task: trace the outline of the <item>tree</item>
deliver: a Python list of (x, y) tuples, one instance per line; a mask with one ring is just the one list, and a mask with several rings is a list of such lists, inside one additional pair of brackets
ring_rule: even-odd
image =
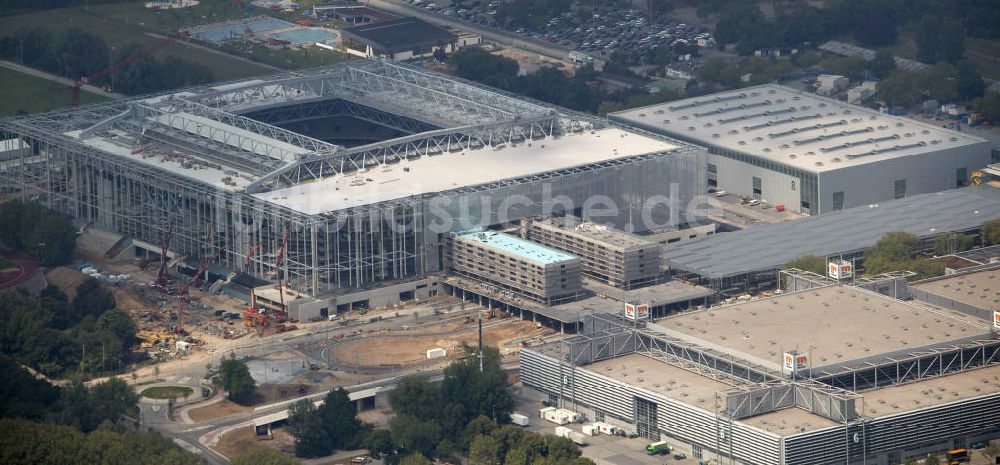
[(951, 102), (956, 100), (959, 96), (957, 81), (957, 77), (958, 71), (956, 67), (946, 62), (939, 62), (923, 72), (919, 80), (922, 88), (930, 97), (941, 102)]
[(309, 399), (303, 399), (292, 404), (289, 409), (288, 423), (290, 432), (295, 438), (295, 454), (300, 457), (316, 457), (328, 455), (333, 449), (330, 436), (323, 423), (317, 409)]
[(279, 451), (273, 449), (261, 447), (255, 447), (246, 452), (236, 456), (230, 461), (230, 465), (299, 465), (299, 461)]
[(896, 41), (897, 33), (895, 24), (891, 18), (884, 14), (866, 14), (858, 17), (853, 28), (853, 36), (863, 45), (867, 47), (878, 47), (890, 45)]
[(982, 112), (986, 117), (992, 121), (1000, 121), (1000, 93), (996, 92), (985, 92), (983, 97), (975, 99), (973, 103), (973, 107), (975, 111)]
[(894, 55), (890, 52), (883, 50), (877, 51), (873, 60), (869, 64), (869, 69), (872, 74), (879, 79), (883, 79), (889, 76), (892, 71), (896, 68)]
[(881, 82), (877, 92), (878, 98), (889, 105), (899, 105), (906, 106), (915, 103), (919, 97), (919, 93), (917, 77), (914, 73), (902, 69), (898, 69), (891, 72), (889, 76)]
[(924, 461), (924, 465), (939, 465), (940, 463), (940, 458), (935, 454), (928, 454), (925, 460)]
[(357, 409), (350, 401), (347, 391), (341, 387), (328, 392), (323, 404), (318, 410), (324, 428), (330, 438), (330, 444), (333, 449), (341, 449), (348, 444), (353, 442), (362, 429), (361, 423), (356, 416)]
[[(974, 241), (971, 237), (961, 233), (955, 233), (953, 234), (942, 234), (935, 237), (934, 242), (934, 253), (937, 255), (945, 255), (953, 253), (962, 252), (972, 248)], [(951, 241), (954, 237), (954, 242)]]
[(981, 240), (984, 245), (1000, 245), (1000, 219), (994, 219), (996, 220), (991, 220), (984, 223), (981, 229)]
[(76, 291), (76, 295), (73, 301), (73, 306), (79, 318), (89, 316), (98, 317), (108, 310), (113, 309), (116, 305), (115, 301), (111, 293), (100, 284), (96, 279), (88, 278), (77, 287)]
[(827, 262), (826, 258), (813, 255), (806, 255), (788, 262), (784, 265), (784, 269), (795, 268), (825, 276), (827, 266)]
[(959, 61), (964, 53), (965, 29), (958, 20), (938, 15), (928, 15), (923, 17), (918, 25), (915, 38), (917, 46), (916, 59), (921, 62), (931, 64), (937, 63), (942, 61), (952, 63)]
[(247, 405), (252, 402), (256, 385), (245, 362), (231, 357), (222, 361), (218, 372), (214, 378), (214, 382), (224, 390), (228, 392), (230, 400), (243, 405)]
[(399, 461), (399, 465), (431, 465), (432, 462), (425, 456), (419, 452), (415, 452), (405, 456)]
[(389, 395), (389, 403), (396, 415), (409, 415), (422, 420), (434, 419), (441, 413), (440, 390), (439, 386), (431, 384), (424, 376), (412, 375), (403, 379), (399, 384)]
[(391, 453), (393, 449), (392, 436), (388, 430), (379, 429), (369, 432), (365, 437), (362, 446), (372, 454), (373, 458), (378, 458), (382, 455)]
[[(451, 364), (444, 370), (444, 379), (441, 384), (443, 397), (463, 406), (467, 419), (484, 414), (499, 423), (509, 422), (509, 415), (513, 409), (514, 401), (506, 387), (507, 375), (502, 369), (499, 350), (495, 347), (484, 347), (482, 373), (479, 369), (479, 357), (466, 357)], [(466, 353), (472, 353), (472, 347), (464, 346)]]
[(500, 445), (495, 439), (489, 436), (481, 435), (477, 435), (472, 441), (469, 448), (469, 461), (470, 465), (500, 465)]
[(56, 266), (72, 261), (75, 245), (76, 231), (69, 219), (34, 202), (24, 202), (15, 200), (0, 204), (0, 241), (10, 247), (35, 257), (43, 266)]
[(408, 415), (398, 415), (389, 421), (389, 430), (391, 434), (393, 444), (400, 450), (408, 453), (419, 452), (427, 456), (432, 455), (435, 446), (441, 439), (441, 429), (435, 421), (423, 421)]
[(959, 63), (957, 69), (956, 84), (958, 96), (963, 100), (970, 100), (982, 96), (986, 88), (986, 83), (976, 70), (970, 63), (964, 61)]

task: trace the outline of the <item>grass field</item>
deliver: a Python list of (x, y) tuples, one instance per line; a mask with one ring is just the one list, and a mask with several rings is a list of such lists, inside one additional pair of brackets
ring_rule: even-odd
[[(84, 13), (83, 8), (57, 9), (20, 15), (0, 17), (0, 31), (11, 32), (30, 27), (39, 27), (56, 33), (70, 27), (75, 27), (101, 37), (109, 46), (120, 47), (132, 42), (149, 45), (159, 40), (146, 32), (164, 33), (164, 29), (158, 24), (132, 20), (126, 21), (116, 16), (96, 16), (97, 7), (91, 7), (89, 15)], [(174, 55), (207, 66), (219, 81), (272, 73), (268, 68), (236, 58), (208, 51), (182, 43), (173, 43), (156, 52), (156, 56)], [(107, 8), (128, 8), (151, 15), (159, 14), (149, 12), (139, 3), (125, 3), (127, 4), (100, 5)], [(176, 32), (175, 28), (166, 32), (171, 35)]]
[(17, 266), (15, 263), (9, 261), (2, 258), (0, 258), (0, 270), (3, 270), (9, 268), (13, 268)]
[[(62, 89), (62, 85), (58, 83), (5, 68), (0, 68), (0, 117), (11, 116), (23, 112), (30, 113), (49, 110), (65, 107), (70, 105), (71, 92), (67, 89)], [(106, 97), (82, 91), (80, 95), (81, 104), (86, 104), (102, 102), (108, 100)]]
[(145, 389), (141, 392), (141, 396), (154, 399), (160, 399), (183, 398), (193, 393), (192, 388), (181, 386), (160, 386)]

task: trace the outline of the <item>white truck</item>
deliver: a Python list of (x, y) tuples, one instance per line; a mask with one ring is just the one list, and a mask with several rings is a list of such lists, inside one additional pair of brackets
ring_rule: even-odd
[(527, 427), (530, 423), (529, 418), (525, 415), (520, 414), (516, 413), (511, 413), (510, 415), (511, 423), (520, 426)]
[(601, 422), (596, 422), (592, 425), (597, 428), (600, 433), (608, 435), (614, 436), (618, 434), (619, 428), (616, 426), (607, 423)]
[(547, 407), (539, 410), (539, 416), (544, 419), (558, 425), (563, 425), (576, 422), (581, 417), (578, 413), (563, 409), (559, 409), (552, 407)]
[(557, 426), (555, 429), (556, 436), (566, 438), (581, 446), (584, 446), (588, 444), (588, 442), (585, 435), (581, 433), (574, 431), (567, 427), (563, 426)]
[(589, 425), (582, 425), (582, 431), (584, 435), (597, 436), (600, 432), (599, 428), (596, 425), (593, 424)]

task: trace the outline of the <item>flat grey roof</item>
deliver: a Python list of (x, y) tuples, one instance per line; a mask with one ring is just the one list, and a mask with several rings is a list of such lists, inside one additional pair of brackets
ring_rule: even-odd
[[(699, 299), (711, 296), (714, 292), (708, 288), (687, 284), (673, 280), (632, 289), (623, 289), (591, 279), (584, 278), (583, 287), (597, 294), (602, 295), (621, 302), (634, 302), (645, 303), (656, 306)], [(620, 307), (615, 311), (622, 311)]]
[(583, 238), (592, 241), (627, 250), (655, 246), (655, 242), (640, 236), (618, 229), (582, 220), (572, 216), (556, 218), (533, 220), (531, 222), (547, 229), (556, 229), (569, 235)]
[(915, 196), (880, 203), (875, 206), (863, 206), (797, 220), (792, 222), (767, 225), (664, 245), (662, 255), (665, 263), (673, 268), (695, 273), (708, 278), (725, 278), (748, 272), (778, 269), (787, 262), (805, 255), (828, 256), (861, 250), (874, 246), (878, 240), (888, 232), (905, 231), (921, 237), (931, 237), (945, 232), (966, 230), (978, 227), (988, 220), (1000, 218), (1000, 190), (985, 186), (977, 186)]
[(1000, 310), (1000, 269), (991, 269), (965, 274), (961, 274), (916, 284), (913, 287), (969, 305), (988, 310)]
[(649, 130), (701, 144), (747, 154), (814, 173), (974, 144), (987, 144), (984, 139), (922, 122), (881, 113), (866, 108), (772, 84), (767, 84), (613, 113), (610, 118)]
[(989, 336), (989, 329), (979, 322), (973, 323), (950, 313), (933, 311), (850, 286), (836, 285), (737, 304), (685, 313), (661, 319), (652, 328), (699, 345), (724, 351), (758, 364), (779, 370), (784, 351), (798, 350), (808, 353), (813, 370), (856, 365), (859, 360), (896, 352), (912, 352), (930, 345), (941, 346), (957, 340)]

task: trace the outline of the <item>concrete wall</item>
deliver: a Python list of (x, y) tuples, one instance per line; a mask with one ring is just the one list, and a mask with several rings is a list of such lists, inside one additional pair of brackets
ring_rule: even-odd
[(844, 168), (819, 174), (820, 204), (820, 213), (832, 212), (833, 192), (844, 191), (844, 209), (894, 199), (894, 181), (906, 178), (906, 196), (942, 191), (956, 187), (956, 169), (965, 167), (968, 175), (990, 163), (990, 143), (985, 141), (981, 143), (931, 152), (916, 156), (904, 157)]
[(380, 308), (398, 304), (402, 301), (399, 294), (412, 291), (415, 301), (423, 301), (431, 297), (441, 294), (441, 285), (438, 276), (431, 276), (425, 278), (381, 287), (338, 295), (331, 295), (321, 296), (316, 299), (305, 299), (289, 302), (289, 315), (301, 321), (307, 321), (313, 318), (320, 317), (326, 308), (326, 315), (333, 315), (337, 313), (338, 306), (348, 305), (348, 309), (354, 304), (367, 301), (366, 308)]
[(753, 192), (753, 177), (761, 177), (761, 199), (773, 204), (783, 204), (789, 211), (799, 212), (801, 204), (800, 190), (802, 183), (798, 177), (773, 171), (719, 155), (709, 154), (708, 163), (716, 164), (718, 185), (716, 189), (725, 190), (735, 195), (752, 196)]

